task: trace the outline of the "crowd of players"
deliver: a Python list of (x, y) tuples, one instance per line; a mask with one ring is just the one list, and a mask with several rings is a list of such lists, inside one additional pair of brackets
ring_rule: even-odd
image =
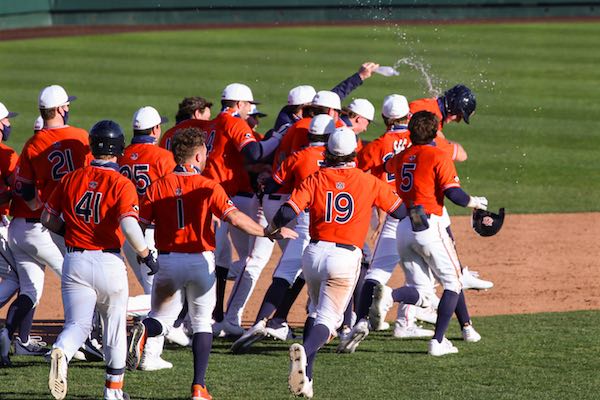
[[(482, 339), (471, 324), (463, 289), (488, 289), (493, 286), (459, 263), (443, 198), (465, 207), (486, 209), (487, 199), (467, 195), (460, 187), (454, 164), (468, 159), (463, 146), (444, 137), (443, 128), (449, 122), (469, 121), (477, 106), (473, 93), (463, 85), (456, 85), (439, 97), (409, 101), (397, 93), (384, 97), (381, 113), (387, 132), (368, 144), (359, 137), (375, 118), (375, 107), (366, 99), (355, 98), (344, 108), (341, 102), (379, 67), (370, 61), (331, 90), (317, 91), (309, 85), (293, 87), (272, 128), (263, 135), (257, 132), (261, 114), (250, 87), (235, 82), (222, 92), (220, 112), (211, 120), (212, 103), (201, 97), (185, 98), (179, 105), (175, 125), (163, 134), (161, 126), (167, 121), (151, 106), (142, 107), (133, 115), (133, 140), (125, 147), (123, 129), (112, 121), (100, 121), (89, 132), (67, 125), (72, 96), (57, 84), (42, 89), (39, 98), (40, 116), (20, 156), (5, 144), (10, 135), (10, 119), (16, 117), (0, 102), (0, 201), (3, 205), (0, 237), (0, 307), (12, 299), (0, 337), (1, 365), (9, 367), (11, 342), (17, 355), (46, 355), (51, 361), (49, 388), (56, 399), (67, 396), (67, 367), (72, 358), (104, 358), (107, 365), (104, 399), (128, 398), (122, 389), (125, 367), (147, 371), (173, 367), (161, 357), (164, 338), (194, 349), (193, 399), (210, 399), (204, 378), (213, 336), (233, 338), (232, 352), (241, 353), (261, 339), (295, 340), (286, 317), (303, 287), (307, 285), (310, 299), (302, 344), (291, 345), (289, 387), (295, 395), (313, 397), (312, 367), (318, 349), (338, 335), (340, 353), (352, 353), (371, 330), (389, 329), (384, 317), (395, 301), (400, 304), (392, 336), (399, 338), (430, 338), (428, 351), (433, 357), (459, 352), (444, 336), (452, 315), (456, 314), (467, 343)], [(34, 312), (41, 298), (46, 265), (61, 276), (66, 325), (50, 353), (40, 338), (30, 336)], [(253, 325), (245, 331), (241, 320), (243, 311), (276, 245), (283, 251)], [(128, 299), (121, 252), (136, 275), (146, 295)], [(393, 290), (386, 286), (397, 264), (404, 269), (406, 285)], [(137, 316), (128, 346), (124, 339), (126, 313)], [(371, 223), (376, 243), (372, 252), (364, 242)], [(234, 281), (229, 300), (225, 301), (226, 282)], [(435, 331), (416, 324), (419, 320), (435, 324)], [(436, 296), (436, 279), (444, 289), (441, 299)]]

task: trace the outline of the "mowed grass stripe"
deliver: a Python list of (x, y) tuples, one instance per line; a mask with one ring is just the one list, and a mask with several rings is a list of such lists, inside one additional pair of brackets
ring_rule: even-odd
[[(203, 95), (217, 104), (223, 87), (233, 81), (248, 83), (261, 102), (260, 109), (269, 114), (260, 127), (264, 131), (270, 127), (290, 88), (299, 84), (311, 84), (318, 89), (328, 89), (354, 72), (363, 61), (371, 59), (390, 66), (405, 56), (426, 65), (438, 88), (445, 89), (458, 82), (468, 84), (477, 95), (478, 108), (471, 125), (453, 124), (445, 129), (448, 137), (462, 143), (469, 154), (469, 161), (457, 166), (465, 189), (472, 194), (489, 196), (493, 208), (504, 206), (511, 213), (599, 211), (600, 207), (594, 199), (600, 197), (600, 186), (591, 184), (600, 178), (594, 156), (600, 148), (600, 140), (595, 112), (600, 96), (595, 84), (600, 78), (600, 73), (595, 64), (600, 52), (595, 39), (600, 33), (600, 23), (542, 23), (421, 26), (326, 27), (158, 32), (13, 41), (1, 43), (0, 75), (1, 101), (22, 114), (13, 120), (14, 133), (10, 143), (19, 149), (29, 135), (36, 113), (36, 99), (40, 89), (50, 83), (60, 83), (79, 97), (71, 113), (71, 123), (88, 129), (98, 119), (113, 118), (129, 130), (131, 115), (139, 106), (151, 104), (173, 119), (178, 102), (185, 96)], [(419, 72), (405, 65), (400, 65), (400, 76), (392, 78), (374, 77), (354, 92), (352, 97), (365, 97), (373, 102), (379, 115), (383, 96), (396, 92), (413, 99), (427, 96), (427, 85)], [(384, 131), (383, 123), (377, 118), (364, 137), (373, 139)], [(452, 213), (465, 214), (467, 210), (452, 207)]]

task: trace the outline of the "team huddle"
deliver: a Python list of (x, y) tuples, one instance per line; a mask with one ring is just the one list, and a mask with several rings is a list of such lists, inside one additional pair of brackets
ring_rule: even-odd
[[(387, 130), (370, 144), (360, 139), (375, 117), (375, 108), (369, 100), (357, 98), (342, 108), (342, 101), (380, 66), (370, 61), (331, 90), (318, 91), (307, 85), (293, 87), (271, 130), (259, 134), (261, 114), (249, 86), (232, 82), (222, 91), (220, 112), (211, 120), (212, 103), (201, 97), (186, 97), (179, 105), (174, 127), (162, 132), (166, 119), (152, 106), (141, 107), (133, 116), (131, 144), (126, 145), (124, 129), (112, 120), (99, 121), (88, 131), (67, 125), (72, 97), (58, 84), (43, 88), (38, 99), (40, 115), (20, 155), (5, 144), (10, 135), (10, 119), (17, 116), (0, 103), (0, 208), (0, 306), (7, 304), (13, 296), (0, 337), (1, 365), (11, 367), (10, 348), (17, 355), (45, 355), (50, 362), (49, 389), (56, 400), (66, 398), (68, 366), (72, 359), (103, 359), (107, 367), (103, 399), (129, 399), (123, 390), (125, 369), (148, 371), (174, 367), (161, 357), (165, 339), (193, 349), (192, 400), (211, 399), (205, 379), (213, 337), (233, 338), (232, 353), (243, 353), (261, 339), (291, 340), (288, 386), (293, 395), (313, 398), (313, 368), (318, 350), (338, 337), (338, 353), (353, 353), (371, 331), (387, 330), (386, 313), (398, 302), (398, 314), (392, 331), (395, 338), (429, 338), (427, 353), (436, 357), (459, 352), (444, 335), (455, 313), (465, 342), (478, 342), (481, 337), (471, 324), (464, 289), (489, 289), (494, 285), (459, 263), (444, 198), (462, 207), (487, 210), (487, 198), (468, 195), (461, 187), (454, 163), (468, 159), (464, 147), (446, 138), (444, 128), (450, 122), (470, 121), (476, 107), (475, 95), (465, 85), (456, 85), (438, 97), (410, 101), (397, 93), (384, 97), (381, 114)], [(41, 298), (46, 265), (60, 276), (65, 325), (51, 349), (30, 333), (35, 310)], [(283, 251), (251, 328), (242, 328), (242, 314), (276, 245)], [(301, 345), (287, 322), (288, 313), (306, 284), (309, 300)], [(129, 298), (125, 260), (132, 269), (146, 295)], [(386, 286), (398, 264), (404, 272), (405, 286), (393, 289)], [(366, 242), (371, 227), (376, 244), (372, 252)], [(128, 341), (127, 316), (136, 316)], [(435, 323), (435, 330), (424, 329), (417, 321)], [(233, 281), (229, 299), (225, 299), (227, 281)], [(444, 288), (440, 298), (436, 295), (435, 285)]]

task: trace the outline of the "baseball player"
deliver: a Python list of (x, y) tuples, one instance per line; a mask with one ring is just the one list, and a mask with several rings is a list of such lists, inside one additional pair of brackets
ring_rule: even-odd
[[(304, 279), (300, 277), (302, 255), (310, 239), (308, 230), (309, 226), (309, 214), (302, 210), (295, 220), (294, 230), (298, 233), (298, 239), (288, 243), (274, 272), (272, 282), (266, 293), (253, 326), (242, 335), (232, 346), (232, 352), (243, 352), (253, 343), (264, 338), (270, 333), (282, 327), (284, 321), (267, 321), (270, 316), (282, 304), (287, 292), (298, 278), (304, 283)], [(293, 188), (298, 186), (309, 176), (316, 172), (323, 164), (325, 156), (325, 145), (329, 135), (335, 131), (335, 124), (331, 116), (322, 114), (313, 117), (309, 129), (310, 146), (286, 158), (267, 185), (266, 191), (267, 195), (272, 192), (284, 200), (288, 199)]]
[[(460, 162), (467, 160), (467, 153), (460, 144), (447, 140), (442, 130), (447, 123), (453, 122), (460, 123), (463, 119), (468, 125), (476, 107), (476, 100), (475, 96), (469, 88), (462, 84), (458, 84), (444, 92), (442, 96), (435, 98), (426, 98), (413, 101), (409, 104), (411, 114), (421, 111), (429, 111), (435, 114), (438, 119), (438, 134), (436, 140), (437, 145), (453, 153), (453, 160)], [(471, 271), (465, 266), (461, 266), (463, 272), (462, 279), (464, 289), (486, 290), (493, 287), (493, 283), (479, 278), (475, 271)], [(446, 210), (444, 218), (451, 236), (449, 217)]]
[(55, 399), (64, 399), (67, 393), (67, 373), (68, 363), (89, 334), (95, 307), (99, 311), (104, 327), (104, 347), (106, 367), (106, 380), (104, 390), (104, 399), (129, 399), (123, 392), (123, 382), (126, 360), (127, 345), (126, 330), (126, 311), (128, 296), (127, 270), (119, 252), (125, 237), (154, 274), (158, 267), (153, 255), (149, 250), (137, 221), (139, 208), (136, 188), (131, 181), (119, 173), (117, 157), (122, 155), (125, 146), (122, 128), (114, 121), (104, 120), (95, 124), (90, 131), (90, 144), (94, 158), (90, 165), (65, 175), (56, 187), (47, 201), (42, 217), (43, 225), (55, 233), (64, 235), (67, 251), (64, 262), (61, 284), (65, 316), (65, 325), (52, 348), (49, 378), (49, 388)]
[[(18, 164), (14, 189), (17, 195), (11, 206), (11, 213), (13, 217), (8, 230), (10, 248), (15, 260), (20, 286), (20, 292), (15, 302), (16, 309), (12, 322), (7, 324), (5, 330), (0, 331), (0, 343), (5, 343), (12, 338), (16, 328), (41, 298), (44, 282), (44, 271), (46, 264), (60, 276), (62, 268), (64, 250), (64, 242), (62, 238), (43, 227), (40, 221), (42, 206), (62, 177), (68, 173), (89, 163), (90, 157), (88, 135), (85, 130), (67, 125), (70, 106), (70, 102), (76, 98), (68, 95), (62, 86), (53, 85), (42, 89), (38, 99), (40, 114), (44, 121), (44, 128), (30, 138), (24, 146)], [(8, 350), (2, 345), (2, 356), (7, 357)]]
[[(152, 296), (152, 309), (147, 318), (134, 326), (128, 356), (128, 367), (135, 369), (143, 358), (145, 344), (148, 338), (164, 335), (174, 323), (186, 297), (188, 302), (193, 332), (194, 377), (192, 385), (192, 400), (211, 399), (205, 384), (205, 374), (212, 342), (211, 316), (215, 301), (215, 268), (213, 251), (215, 247), (215, 238), (212, 228), (211, 213), (250, 235), (265, 236), (266, 230), (237, 209), (219, 184), (201, 175), (206, 163), (207, 151), (204, 132), (193, 128), (184, 128), (173, 137), (172, 148), (177, 166), (173, 172), (153, 183), (147, 191), (141, 206), (141, 220), (144, 226), (154, 222), (156, 246), (158, 250), (160, 269), (154, 280)], [(293, 231), (285, 230), (276, 238), (295, 238)]]
[[(247, 124), (246, 119), (254, 100), (252, 92), (248, 86), (236, 82), (227, 86), (222, 93), (221, 100), (223, 110), (213, 121), (215, 129), (207, 134), (207, 146), (209, 155), (203, 175), (221, 184), (238, 209), (258, 221), (260, 217), (258, 199), (252, 188), (245, 165), (255, 163), (270, 156), (278, 146), (285, 132), (281, 131), (275, 132), (268, 138), (258, 141), (252, 130)], [(243, 310), (262, 270), (267, 263), (274, 243), (262, 237), (254, 238), (239, 230), (230, 229), (231, 240), (239, 257), (237, 265), (236, 280), (228, 302), (227, 313), (220, 319), (223, 311), (217, 308), (223, 304), (218, 300), (214, 315), (216, 323), (214, 327), (215, 334), (239, 336), (245, 331), (240, 326)], [(217, 287), (222, 288), (229, 272), (225, 266), (217, 264), (216, 272), (218, 283)], [(218, 290), (220, 296), (225, 290)], [(253, 248), (258, 249), (251, 254)]]
[[(19, 289), (19, 280), (16, 271), (15, 262), (9, 247), (8, 238), (9, 219), (6, 217), (10, 214), (7, 200), (4, 205), (0, 206), (1, 219), (0, 224), (0, 307), (4, 306)], [(0, 102), (0, 116), (7, 116), (0, 119), (0, 131), (2, 135), (2, 141), (0, 145), (0, 173), (1, 177), (0, 184), (7, 189), (14, 184), (14, 172), (16, 168), (18, 157), (15, 151), (4, 143), (9, 137), (10, 131), (7, 119), (16, 115), (16, 113), (10, 113)], [(44, 355), (48, 350), (45, 343), (40, 336), (30, 336), (35, 308), (32, 308), (21, 321), (18, 328), (18, 333), (13, 342), (16, 355)], [(9, 308), (6, 320), (12, 325), (14, 314), (18, 306), (13, 302)], [(33, 127), (35, 133), (43, 128), (43, 120), (39, 116)], [(11, 194), (10, 190), (2, 193), (3, 198), (4, 193)], [(7, 339), (3, 334), (0, 338)], [(3, 345), (9, 346), (9, 343)]]
[(170, 150), (170, 142), (173, 135), (180, 129), (190, 127), (199, 126), (201, 129), (204, 125), (201, 124), (197, 125), (197, 121), (209, 121), (211, 118), (211, 111), (212, 103), (202, 97), (185, 97), (179, 105), (176, 117), (176, 125), (165, 132), (160, 139), (159, 146), (168, 150)]
[[(408, 125), (412, 146), (385, 163), (386, 172), (397, 174), (396, 187), (406, 206), (410, 217), (399, 222), (398, 229), (398, 250), (403, 264), (420, 269), (425, 273), (429, 267), (441, 283), (444, 289), (439, 305), (434, 337), (430, 340), (428, 351), (430, 355), (439, 356), (459, 352), (444, 336), (453, 313), (458, 310), (457, 304), (462, 303), (465, 315), (458, 315), (463, 331), (463, 338), (467, 341), (476, 341), (481, 338), (471, 325), (460, 280), (461, 270), (457, 255), (442, 218), (444, 197), (448, 197), (453, 203), (461, 206), (486, 210), (487, 206), (487, 198), (469, 196), (460, 188), (460, 184), (453, 161), (442, 150), (431, 144), (438, 131), (438, 121), (436, 115), (427, 111), (414, 113)], [(395, 300), (410, 304), (415, 304), (426, 299), (426, 294), (419, 293), (418, 284), (397, 289), (392, 295)]]
[(289, 200), (280, 209), (268, 229), (269, 233), (286, 224), (308, 206), (310, 217), (310, 242), (303, 255), (302, 264), (311, 303), (310, 313), (305, 325), (304, 346), (296, 343), (290, 347), (290, 370), (288, 382), (291, 393), (311, 398), (313, 394), (313, 365), (317, 351), (334, 335), (342, 320), (344, 311), (350, 299), (358, 276), (362, 254), (360, 249), (366, 239), (372, 206), (377, 206), (394, 215), (402, 202), (391, 188), (376, 178), (355, 168), (354, 163), (357, 143), (355, 133), (348, 128), (338, 128), (328, 139), (324, 167), (304, 180), (300, 186), (293, 191)]

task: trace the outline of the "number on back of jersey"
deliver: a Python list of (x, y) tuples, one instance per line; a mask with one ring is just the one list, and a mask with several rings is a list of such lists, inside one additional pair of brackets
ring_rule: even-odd
[(90, 223), (93, 217), (94, 224), (99, 224), (101, 220), (100, 215), (100, 205), (102, 197), (102, 193), (100, 192), (86, 191), (83, 195), (78, 201), (75, 206), (75, 211), (76, 215), (82, 217), (85, 223)]

